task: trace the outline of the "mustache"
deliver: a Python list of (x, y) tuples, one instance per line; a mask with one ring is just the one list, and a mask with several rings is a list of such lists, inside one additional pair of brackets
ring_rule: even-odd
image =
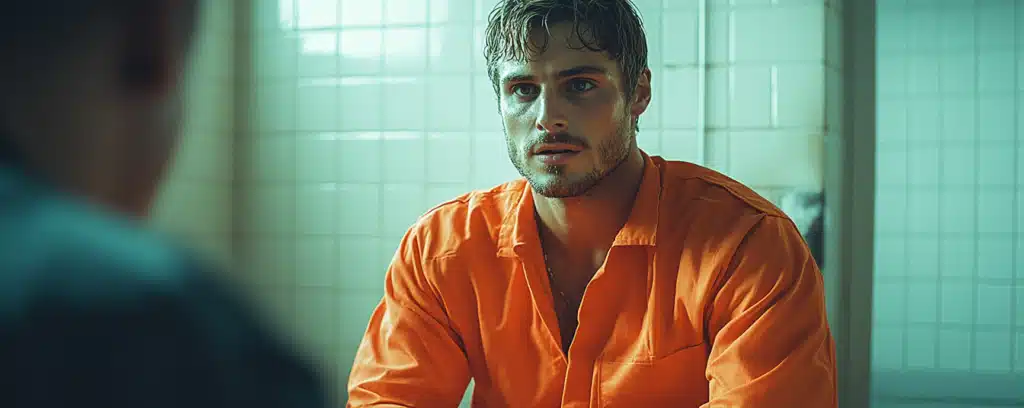
[(534, 148), (540, 145), (547, 144), (568, 144), (582, 148), (588, 148), (589, 145), (585, 139), (577, 137), (566, 132), (561, 132), (559, 133), (548, 133), (540, 135), (540, 136), (526, 145), (526, 151), (533, 151)]

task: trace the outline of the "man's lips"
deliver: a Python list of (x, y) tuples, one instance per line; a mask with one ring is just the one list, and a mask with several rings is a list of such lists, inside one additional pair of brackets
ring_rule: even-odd
[(576, 145), (564, 143), (548, 143), (539, 145), (532, 150), (530, 154), (537, 155), (573, 154), (578, 153), (582, 151), (582, 148)]
[(533, 149), (532, 155), (545, 165), (562, 165), (567, 164), (573, 158), (582, 152), (582, 148), (576, 145), (568, 144), (542, 144)]

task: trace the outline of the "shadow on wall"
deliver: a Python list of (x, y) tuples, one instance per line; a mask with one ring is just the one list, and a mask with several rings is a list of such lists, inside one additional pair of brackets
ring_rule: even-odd
[(808, 245), (812, 254), (820, 269), (824, 268), (823, 238), (824, 196), (822, 191), (791, 190), (784, 193), (779, 199), (779, 208), (792, 218)]

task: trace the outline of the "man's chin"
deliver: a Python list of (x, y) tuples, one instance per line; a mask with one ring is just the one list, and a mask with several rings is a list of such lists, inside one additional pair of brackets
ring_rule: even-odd
[(543, 189), (533, 188), (534, 193), (541, 196), (548, 198), (555, 199), (567, 199), (572, 198), (580, 196), (568, 191)]
[(548, 198), (570, 198), (579, 197), (585, 195), (596, 183), (586, 180), (570, 180), (557, 176), (542, 176), (543, 180), (536, 177), (527, 177), (528, 182), (535, 193)]

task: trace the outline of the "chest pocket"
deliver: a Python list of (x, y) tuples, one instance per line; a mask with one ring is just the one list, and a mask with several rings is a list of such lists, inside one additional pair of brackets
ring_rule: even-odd
[(627, 407), (651, 407), (697, 408), (708, 400), (708, 384), (705, 374), (707, 362), (706, 349), (704, 343), (681, 349), (663, 357), (649, 360), (623, 362), (611, 361), (599, 363), (599, 406), (608, 408)]

